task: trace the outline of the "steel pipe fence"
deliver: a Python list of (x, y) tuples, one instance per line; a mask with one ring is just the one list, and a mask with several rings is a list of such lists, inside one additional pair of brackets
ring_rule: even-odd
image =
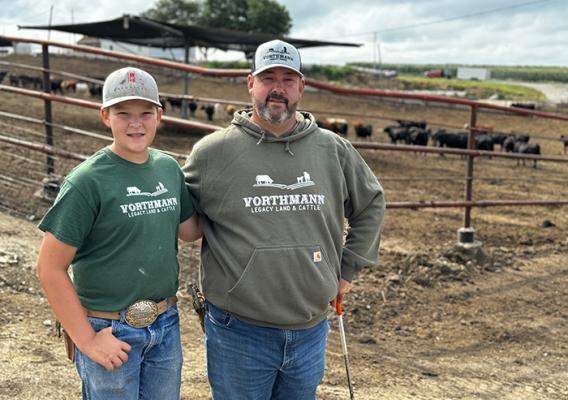
[[(474, 161), (477, 157), (487, 157), (534, 160), (564, 163), (568, 161), (566, 157), (542, 156), (504, 153), (475, 150), (475, 135), (484, 129), (477, 124), (478, 114), (483, 110), (498, 111), (518, 115), (532, 116), (563, 121), (568, 121), (568, 116), (539, 111), (512, 108), (457, 98), (374, 89), (353, 89), (307, 79), (306, 85), (333, 93), (350, 96), (369, 96), (381, 98), (406, 99), (457, 105), (470, 110), (468, 145), (466, 150), (415, 146), (406, 146), (364, 142), (352, 142), (356, 148), (389, 151), (432, 153), (466, 156), (465, 192), (463, 201), (431, 201), (409, 202), (390, 202), (387, 207), (395, 209), (400, 208), (436, 208), (459, 207), (464, 208), (464, 228), (471, 227), (471, 211), (472, 207), (515, 206), (521, 205), (529, 206), (566, 205), (568, 200), (505, 200), (495, 201), (487, 200), (473, 201)], [(184, 64), (84, 46), (31, 39), (18, 38), (0, 35), (0, 39), (8, 41), (33, 43), (42, 45), (42, 52), (44, 83), (44, 92), (40, 92), (0, 85), (0, 90), (43, 99), (45, 104), (45, 118), (43, 122), (46, 132), (46, 145), (18, 142), (14, 139), (0, 138), (4, 146), (22, 147), (36, 153), (45, 153), (47, 157), (47, 169), (44, 173), (44, 181), (54, 176), (54, 157), (61, 161), (65, 159), (77, 161), (76, 154), (59, 152), (53, 145), (52, 132), (55, 125), (51, 116), (51, 102), (54, 101), (98, 110), (100, 104), (84, 100), (70, 98), (49, 93), (49, 58), (48, 45), (126, 60), (208, 76), (225, 77), (242, 77), (248, 74), (248, 70), (211, 69)], [(192, 122), (180, 118), (164, 117), (164, 123), (199, 132), (206, 133), (219, 129), (219, 126)], [(6, 177), (2, 179), (13, 188), (19, 180), (15, 178)], [(20, 186), (35, 186), (28, 181)], [(23, 176), (21, 177), (36, 182), (37, 180)], [(64, 165), (61, 176), (65, 174), (66, 167)]]

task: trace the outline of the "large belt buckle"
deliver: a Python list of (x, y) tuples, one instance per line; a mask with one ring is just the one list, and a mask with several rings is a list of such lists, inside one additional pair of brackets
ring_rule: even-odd
[(140, 300), (130, 305), (126, 310), (125, 317), (126, 323), (132, 327), (137, 328), (142, 328), (146, 327), (150, 325), (155, 321), (158, 316), (158, 306), (156, 302), (149, 300)]

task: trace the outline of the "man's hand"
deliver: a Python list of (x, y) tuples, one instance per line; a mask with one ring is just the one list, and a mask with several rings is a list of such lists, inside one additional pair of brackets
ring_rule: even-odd
[(102, 366), (108, 371), (111, 372), (125, 363), (128, 359), (127, 353), (131, 350), (131, 346), (127, 343), (119, 340), (112, 335), (112, 327), (107, 327), (96, 333), (92, 339), (81, 346), (80, 350), (88, 357)]
[(334, 309), (337, 303), (341, 304), (345, 295), (348, 291), (350, 287), (351, 283), (350, 282), (343, 279), (340, 279), (338, 293), (335, 299), (330, 302), (331, 305)]

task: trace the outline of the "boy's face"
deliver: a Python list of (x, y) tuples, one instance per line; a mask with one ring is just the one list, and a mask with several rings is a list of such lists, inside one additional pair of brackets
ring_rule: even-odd
[(109, 107), (108, 109), (100, 109), (100, 115), (105, 125), (111, 129), (114, 141), (110, 148), (114, 153), (129, 161), (137, 163), (142, 163), (146, 161), (148, 156), (148, 148), (153, 141), (163, 113), (162, 109), (151, 103), (143, 100), (128, 100)]

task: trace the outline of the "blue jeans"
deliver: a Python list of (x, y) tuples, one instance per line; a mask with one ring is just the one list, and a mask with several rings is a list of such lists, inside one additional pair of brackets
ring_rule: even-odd
[(123, 321), (102, 319), (89, 317), (92, 326), (97, 332), (112, 325), (112, 333), (116, 338), (129, 344), (132, 348), (128, 355), (128, 362), (108, 373), (105, 368), (91, 360), (77, 349), (75, 365), (82, 382), (83, 400), (136, 400), (140, 399), (155, 400), (179, 400), (180, 396), (182, 353), (180, 336), (178, 308), (174, 306), (159, 316), (153, 324), (145, 328), (132, 328)]
[(323, 378), (325, 366), (325, 353), (326, 341), (329, 328), (326, 320), (311, 328), (303, 330), (287, 330), (255, 326), (240, 320), (231, 314), (207, 302), (206, 306), (205, 335), (208, 377), (214, 400), (315, 400), (317, 387)]

